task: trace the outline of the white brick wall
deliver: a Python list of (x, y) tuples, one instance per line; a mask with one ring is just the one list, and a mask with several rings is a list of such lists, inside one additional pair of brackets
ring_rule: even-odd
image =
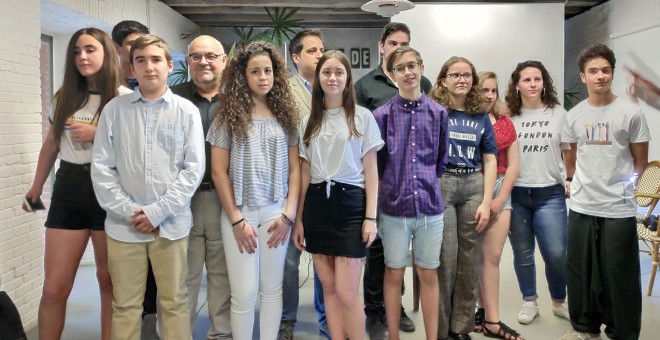
[(39, 47), (40, 43), (39, 0), (24, 0), (20, 1), (0, 0), (0, 80), (0, 152), (0, 289), (6, 291), (17, 306), (26, 327), (30, 327), (36, 324), (42, 281), (43, 243), (43, 223), (40, 215), (24, 213), (20, 207), (23, 196), (31, 183), (41, 142)]

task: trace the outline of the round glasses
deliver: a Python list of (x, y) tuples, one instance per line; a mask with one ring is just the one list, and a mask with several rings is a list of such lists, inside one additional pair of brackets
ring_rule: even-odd
[(405, 65), (398, 65), (393, 68), (393, 71), (398, 74), (401, 75), (405, 74), (406, 69), (412, 73), (412, 72), (416, 72), (419, 68), (420, 64), (419, 62), (415, 62)]
[(205, 55), (199, 54), (191, 54), (189, 55), (190, 59), (194, 62), (201, 62), (204, 57), (208, 63), (212, 63), (216, 61), (219, 57), (223, 56), (225, 54), (220, 54), (210, 53), (208, 54), (203, 54)]
[(472, 79), (472, 73), (466, 73), (451, 73), (447, 74), (447, 78), (449, 78), (454, 81), (456, 81), (460, 80), (461, 76), (464, 80), (468, 81)]

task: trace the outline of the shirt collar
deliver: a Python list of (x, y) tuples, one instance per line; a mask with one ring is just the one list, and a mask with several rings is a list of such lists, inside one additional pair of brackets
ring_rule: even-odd
[(382, 68), (382, 64), (379, 64), (374, 71), (374, 79), (378, 80), (380, 77), (380, 80), (382, 80), (386, 82), (392, 86), (396, 87), (396, 86), (390, 78), (383, 72)]
[(169, 86), (168, 86), (165, 92), (161, 97), (154, 100), (149, 100), (143, 97), (140, 91), (136, 91), (131, 95), (133, 95), (132, 102), (134, 103), (140, 101), (138, 102), (151, 103), (158, 103), (163, 102), (172, 103), (172, 100), (173, 94), (171, 91)]
[(399, 93), (396, 94), (394, 98), (394, 103), (399, 106), (403, 106), (405, 108), (414, 108), (419, 106), (425, 103), (428, 99), (428, 97), (422, 92), (420, 97), (418, 100), (414, 101), (408, 100), (401, 97)]
[(302, 82), (306, 89), (311, 93), (312, 91), (312, 84), (310, 83), (298, 73), (297, 74), (297, 75)]

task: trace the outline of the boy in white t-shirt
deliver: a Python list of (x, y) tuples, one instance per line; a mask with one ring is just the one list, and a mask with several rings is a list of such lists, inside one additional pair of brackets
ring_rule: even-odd
[(572, 149), (567, 158), (567, 182), (571, 196), (568, 232), (567, 280), (569, 311), (573, 328), (560, 339), (600, 339), (601, 324), (606, 324), (605, 333), (611, 339), (639, 339), (641, 323), (641, 294), (640, 271), (636, 230), (636, 208), (633, 198), (633, 173), (642, 173), (647, 163), (650, 135), (644, 115), (637, 106), (618, 97), (610, 90), (616, 60), (612, 49), (600, 43), (583, 50), (578, 59), (581, 81), (587, 85), (589, 97), (575, 107), (567, 114), (562, 135), (562, 142), (570, 143)]

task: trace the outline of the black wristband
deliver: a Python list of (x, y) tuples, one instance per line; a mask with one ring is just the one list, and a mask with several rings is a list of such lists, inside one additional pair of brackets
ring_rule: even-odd
[(365, 217), (364, 220), (369, 221), (370, 221), (377, 224), (377, 219), (375, 218)]
[(290, 219), (289, 219), (287, 215), (284, 213), (281, 214), (281, 219), (282, 219), (284, 223), (290, 226), (291, 226), (295, 223)]
[(574, 177), (566, 177), (565, 181), (568, 182), (572, 182), (573, 178)]
[(241, 223), (241, 222), (245, 221), (245, 218), (241, 218), (241, 219), (233, 223), (232, 222), (232, 227), (234, 227)]

